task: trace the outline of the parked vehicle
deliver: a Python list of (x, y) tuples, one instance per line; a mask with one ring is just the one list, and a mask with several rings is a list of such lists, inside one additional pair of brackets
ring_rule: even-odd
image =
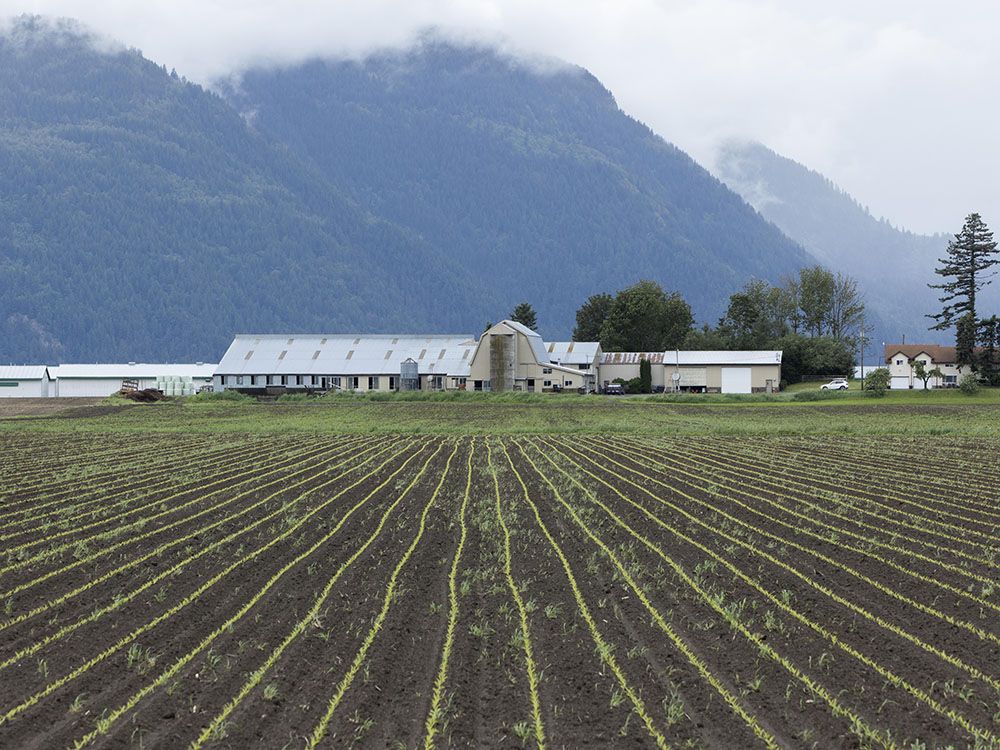
[(846, 390), (849, 388), (849, 384), (847, 380), (843, 378), (835, 378), (829, 382), (820, 386), (821, 390)]
[(605, 395), (625, 395), (625, 390), (623, 385), (618, 383), (611, 383), (606, 385), (605, 384), (603, 391)]

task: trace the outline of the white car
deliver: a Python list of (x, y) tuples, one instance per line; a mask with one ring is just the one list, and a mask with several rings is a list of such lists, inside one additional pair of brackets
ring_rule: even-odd
[(848, 381), (842, 378), (832, 379), (829, 383), (823, 384), (820, 388), (823, 390), (847, 390), (849, 387)]

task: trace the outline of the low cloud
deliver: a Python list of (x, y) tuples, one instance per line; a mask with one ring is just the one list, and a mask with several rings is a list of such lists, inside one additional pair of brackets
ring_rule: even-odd
[(1000, 187), (991, 176), (1000, 172), (1000, 154), (993, 126), (1000, 106), (991, 96), (1000, 78), (1000, 52), (991, 35), (1000, 20), (1000, 6), (986, 0), (917, 5), (899, 0), (876, 3), (847, 0), (834, 4), (801, 3), (794, 0), (548, 0), (414, 0), (407, 2), (326, 3), (315, 0), (276, 2), (221, 0), (92, 0), (85, 5), (69, 0), (6, 0), (3, 12), (75, 17), (98, 32), (141, 49), (150, 58), (203, 84), (253, 65), (288, 65), (316, 55), (358, 58), (378, 49), (406, 47), (431, 26), (457, 41), (494, 44), (509, 53), (541, 60), (554, 57), (588, 68), (613, 91), (621, 107), (709, 166), (719, 143), (731, 137), (752, 138), (829, 176), (877, 214), (916, 231), (957, 231), (965, 214), (975, 209), (1000, 221)]

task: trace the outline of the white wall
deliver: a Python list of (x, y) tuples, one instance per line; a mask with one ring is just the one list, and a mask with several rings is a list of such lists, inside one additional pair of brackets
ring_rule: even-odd
[[(49, 395), (44, 388), (45, 381), (41, 380), (17, 380), (17, 385), (13, 387), (7, 386), (0, 387), (0, 398), (37, 398)], [(5, 379), (4, 382), (9, 382), (15, 379)]]

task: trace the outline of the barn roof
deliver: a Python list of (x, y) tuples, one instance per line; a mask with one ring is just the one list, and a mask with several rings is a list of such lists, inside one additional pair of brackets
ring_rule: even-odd
[(651, 352), (605, 352), (602, 356), (601, 363), (605, 365), (628, 364), (637, 364), (643, 359), (647, 359), (653, 364), (674, 365), (676, 361), (682, 366), (735, 365), (757, 365), (780, 364), (782, 360), (782, 350), (739, 350), (735, 351), (725, 350), (709, 350), (683, 351)]
[(166, 363), (99, 363), (97, 364), (65, 364), (50, 368), (51, 376), (55, 379), (153, 379), (164, 377), (184, 376), (202, 379), (211, 379), (217, 366), (213, 363), (196, 363), (188, 364)]
[(547, 354), (550, 362), (568, 365), (590, 364), (594, 362), (600, 349), (600, 344), (596, 342), (551, 342), (547, 344)]
[(240, 334), (234, 339), (215, 372), (220, 375), (394, 375), (399, 375), (402, 362), (410, 358), (417, 362), (419, 374), (438, 374), (459, 377), (467, 376), (476, 344), (475, 336), (363, 334)]
[(48, 367), (44, 365), (27, 365), (25, 366), (0, 366), (0, 380), (42, 380), (45, 376)]

